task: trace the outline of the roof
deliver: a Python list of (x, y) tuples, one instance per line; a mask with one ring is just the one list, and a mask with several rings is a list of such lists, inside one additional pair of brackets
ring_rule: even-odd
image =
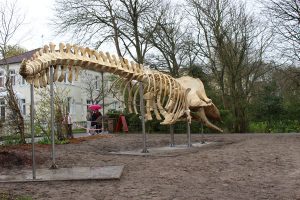
[[(39, 48), (32, 50), (16, 56), (11, 56), (13, 57), (6, 58), (7, 64), (21, 63), (24, 59), (28, 59), (31, 58), (31, 57), (35, 52), (39, 50)], [(6, 64), (3, 58), (1, 61), (0, 59), (0, 65), (2, 65)]]

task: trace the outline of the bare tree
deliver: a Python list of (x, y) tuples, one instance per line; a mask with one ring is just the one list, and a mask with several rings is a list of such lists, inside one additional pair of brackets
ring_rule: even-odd
[(7, 92), (6, 100), (9, 110), (8, 114), (10, 123), (11, 130), (15, 130), (20, 136), (20, 143), (26, 143), (25, 139), (24, 126), (24, 121), (19, 105), (17, 97), (13, 89), (13, 84), (10, 77), (10, 73), (9, 66), (6, 60), (8, 53), (10, 43), (15, 36), (20, 27), (24, 23), (24, 18), (20, 15), (16, 5), (18, 5), (16, 1), (9, 3), (6, 1), (2, 4), (0, 4), (0, 55), (4, 62), (4, 66), (6, 73), (6, 79), (5, 88)]
[(24, 21), (24, 17), (22, 17), (19, 13), (19, 11), (16, 5), (17, 1), (12, 2), (8, 4), (8, 1), (4, 1), (0, 6), (0, 16), (1, 22), (0, 27), (1, 25), (0, 34), (0, 55), (2, 59), (4, 59), (8, 56), (6, 56), (9, 49), (9, 44), (11, 41), (15, 36), (20, 27), (23, 23)]
[(86, 94), (88, 100), (91, 101), (92, 104), (97, 104), (102, 101), (103, 97), (107, 97), (109, 95), (108, 86), (108, 80), (103, 81), (103, 88), (102, 86), (102, 82), (101, 75), (99, 74), (97, 75), (89, 73), (86, 71), (82, 71), (81, 74), (82, 89), (83, 89), (85, 94)]
[(154, 56), (156, 63), (154, 65), (155, 69), (159, 70), (168, 71), (171, 75), (175, 77), (179, 77), (179, 70), (182, 65), (188, 66), (193, 65), (198, 52), (197, 47), (194, 42), (191, 31), (184, 16), (180, 5), (173, 5), (169, 3), (165, 6), (169, 8), (165, 10), (161, 19), (150, 38), (151, 44), (155, 47), (156, 51), (158, 50), (160, 54), (154, 53), (152, 55), (152, 59)]
[(113, 41), (118, 55), (121, 56), (127, 53), (138, 63), (143, 63), (145, 55), (149, 48), (149, 39), (148, 35), (145, 35), (145, 29), (149, 33), (152, 27), (154, 28), (157, 26), (153, 26), (153, 20), (160, 17), (156, 14), (160, 9), (160, 0), (88, 0), (84, 1), (80, 0), (56, 0), (56, 17), (54, 21), (59, 32), (72, 31), (74, 36), (85, 39), (84, 41), (94, 43), (97, 48), (105, 41)]
[(194, 18), (196, 22), (195, 26), (198, 31), (198, 46), (200, 49), (200, 58), (209, 68), (213, 74), (222, 94), (223, 104), (225, 108), (230, 108), (235, 119), (234, 124), (234, 132), (243, 132), (247, 131), (247, 113), (246, 115), (247, 104), (250, 99), (254, 84), (260, 77), (268, 71), (268, 67), (263, 62), (264, 56), (266, 51), (269, 46), (272, 36), (266, 32), (266, 28), (259, 26), (259, 22), (254, 19), (254, 17), (246, 13), (245, 6), (243, 3), (234, 4), (228, 0), (205, 0), (201, 1), (193, 0), (187, 0), (188, 4), (191, 9), (190, 13)]
[(300, 61), (300, 0), (269, 0), (267, 1), (263, 1), (265, 8), (265, 13), (269, 18), (275, 32), (279, 36), (277, 44), (284, 56), (291, 60), (295, 59)]
[(187, 12), (192, 16), (191, 21), (195, 27), (197, 46), (200, 50), (199, 56), (199, 60), (202, 65), (209, 66), (210, 71), (213, 73), (216, 80), (221, 90), (222, 94), (223, 106), (226, 107), (225, 100), (225, 87), (224, 83), (225, 71), (225, 67), (217, 64), (216, 49), (216, 42), (222, 40), (222, 36), (221, 32), (220, 32), (225, 15), (224, 11), (229, 5), (229, 1), (211, 1), (207, 0), (200, 2), (201, 1), (187, 0), (188, 7)]

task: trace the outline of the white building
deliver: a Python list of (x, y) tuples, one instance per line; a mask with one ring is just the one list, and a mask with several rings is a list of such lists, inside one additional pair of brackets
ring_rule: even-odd
[[(86, 121), (87, 109), (88, 105), (90, 105), (92, 101), (88, 98), (86, 86), (88, 84), (95, 84), (95, 94), (102, 86), (101, 74), (96, 72), (90, 71), (84, 71), (85, 76), (81, 75), (78, 81), (74, 81), (70, 83), (66, 80), (60, 83), (58, 81), (56, 84), (57, 87), (67, 88), (68, 92), (67, 97), (68, 101), (68, 105), (66, 109), (69, 111), (72, 117), (73, 121)], [(16, 95), (19, 100), (19, 104), (22, 112), (25, 118), (29, 119), (30, 101), (30, 86), (19, 74), (20, 65), (23, 59), (29, 59), (36, 50), (29, 51), (20, 55), (11, 57), (6, 59), (6, 61), (9, 66), (10, 75), (14, 89)], [(5, 73), (6, 73), (4, 61), (0, 59), (0, 119), (4, 119), (7, 111), (4, 97), (6, 96), (5, 83)], [(110, 109), (121, 110), (123, 107), (120, 102), (110, 93), (105, 99), (105, 113)], [(105, 90), (109, 89), (112, 83), (111, 78), (112, 75), (104, 73), (104, 80)], [(40, 98), (43, 97), (37, 95), (35, 91), (35, 103), (38, 104)], [(98, 104), (102, 105), (102, 99)]]

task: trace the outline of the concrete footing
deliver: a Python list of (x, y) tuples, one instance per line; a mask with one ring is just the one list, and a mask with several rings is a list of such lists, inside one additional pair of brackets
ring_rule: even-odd
[(13, 182), (25, 182), (58, 181), (81, 180), (107, 180), (120, 179), (123, 171), (124, 166), (108, 166), (104, 167), (75, 167), (69, 168), (47, 169), (36, 169), (36, 179), (32, 179), (32, 170), (22, 170), (17, 173), (19, 174), (0, 175), (0, 182), (4, 183)]
[(148, 153), (144, 153), (143, 154), (142, 149), (138, 149), (129, 151), (111, 152), (110, 152), (111, 154), (122, 155), (135, 155), (139, 156), (154, 155), (160, 155), (178, 151), (186, 150), (191, 149), (202, 147), (206, 145), (212, 144), (208, 142), (207, 142), (203, 144), (201, 143), (194, 143), (193, 142), (192, 147), (188, 147), (186, 144), (171, 146), (160, 147), (150, 148), (146, 148), (148, 149)]

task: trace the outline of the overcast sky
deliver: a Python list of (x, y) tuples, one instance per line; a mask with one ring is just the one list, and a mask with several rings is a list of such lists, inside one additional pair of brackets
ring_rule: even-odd
[[(24, 13), (25, 19), (26, 24), (22, 26), (15, 38), (14, 43), (17, 43), (29, 50), (36, 48), (42, 47), (44, 44), (48, 44), (50, 42), (58, 43), (61, 42), (68, 42), (72, 43), (70, 37), (64, 36), (56, 36), (52, 29), (52, 28), (49, 24), (50, 17), (54, 15), (53, 7), (54, 7), (55, 0), (18, 0), (18, 7), (21, 13)], [(257, 9), (255, 5), (254, 0), (245, 0), (247, 3), (248, 9), (253, 11), (253, 10)], [(1, 3), (6, 0), (0, 0)]]
[(53, 7), (55, 0), (18, 0), (18, 8), (20, 9), (20, 13), (24, 14), (25, 18), (25, 24), (21, 27), (16, 36), (15, 39), (17, 43), (29, 50), (36, 48), (38, 48), (51, 41), (58, 43), (67, 39), (60, 36), (56, 37), (50, 25), (50, 18), (53, 14)]

